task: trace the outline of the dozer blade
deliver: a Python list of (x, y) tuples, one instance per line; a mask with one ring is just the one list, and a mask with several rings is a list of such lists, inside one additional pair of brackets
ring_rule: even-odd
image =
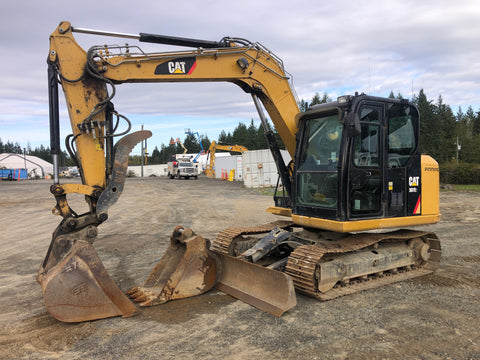
[(224, 254), (216, 253), (221, 262), (222, 270), (220, 278), (215, 287), (220, 290), (251, 305), (275, 316), (280, 317), (283, 313), (297, 305), (294, 285), (291, 277), (279, 271), (274, 270), (236, 258)]
[(92, 245), (85, 241), (79, 240), (73, 244), (68, 254), (53, 268), (47, 274), (43, 274), (40, 278), (40, 282), (43, 291), (46, 308), (52, 316), (61, 321), (68, 322), (80, 322), (121, 315), (126, 318), (134, 315), (138, 312), (135, 307), (111, 279)]
[(216, 255), (207, 249), (207, 240), (197, 235), (190, 229), (185, 229), (177, 225), (171, 237), (171, 244), (158, 263), (153, 269), (143, 287), (135, 287), (126, 293), (141, 306), (151, 306), (164, 303), (170, 300), (185, 298), (195, 296), (203, 293), (211, 289), (217, 281), (221, 270), (219, 261)]

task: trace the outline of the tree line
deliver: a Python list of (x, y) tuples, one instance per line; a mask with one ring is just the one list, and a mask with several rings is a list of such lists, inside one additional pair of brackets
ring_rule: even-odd
[[(10, 141), (3, 142), (0, 137), (0, 153), (9, 153), (35, 156), (44, 160), (50, 163), (54, 163), (50, 152), (50, 148), (43, 145), (41, 145), (33, 149), (31, 147), (28, 143), (26, 148), (22, 148), (18, 142), (14, 143)], [(66, 151), (62, 151), (58, 157), (59, 166), (64, 167), (75, 166), (74, 160), (70, 157)]]
[[(429, 99), (424, 91), (420, 90), (419, 94), (410, 100), (418, 107), (420, 114), (420, 140), (421, 152), (433, 156), (442, 166), (451, 163), (459, 163), (476, 164), (480, 163), (478, 156), (480, 152), (480, 111), (476, 111), (470, 106), (464, 111), (460, 107), (455, 114), (449, 105), (445, 104), (440, 94), (436, 100)], [(222, 130), (216, 141), (224, 144), (235, 145), (242, 145), (251, 150), (263, 149), (268, 148), (264, 135), (264, 130), (262, 124), (255, 126), (253, 118), (248, 125), (240, 122), (231, 133)], [(152, 152), (143, 157), (144, 164), (160, 164), (168, 162), (172, 155), (182, 153), (185, 149), (177, 142), (171, 144), (155, 146)], [(52, 163), (52, 158), (49, 148), (41, 145), (33, 150), (29, 145), (23, 150), (18, 143), (4, 142), (0, 138), (0, 153), (12, 153), (34, 155)], [(190, 154), (208, 150), (211, 142), (206, 134), (200, 135), (198, 140), (194, 135), (190, 134), (183, 139), (183, 144)], [(316, 93), (309, 102), (302, 99), (299, 104), (300, 110), (305, 111), (309, 106), (332, 101), (326, 92), (322, 95)], [(64, 150), (59, 157), (60, 166), (73, 166), (74, 162)], [(142, 163), (142, 155), (130, 156), (129, 165), (138, 165)], [(401, 94), (395, 95), (392, 91), (388, 97), (403, 99)], [(283, 145), (277, 133), (275, 133), (281, 148)]]

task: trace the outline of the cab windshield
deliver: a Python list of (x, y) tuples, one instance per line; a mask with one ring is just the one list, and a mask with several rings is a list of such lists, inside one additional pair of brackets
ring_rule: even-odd
[(307, 120), (304, 141), (297, 172), (297, 189), (298, 201), (300, 205), (306, 205), (333, 208), (337, 207), (337, 187), (338, 177), (337, 173), (343, 127), (343, 123), (340, 122), (338, 113), (326, 116)]

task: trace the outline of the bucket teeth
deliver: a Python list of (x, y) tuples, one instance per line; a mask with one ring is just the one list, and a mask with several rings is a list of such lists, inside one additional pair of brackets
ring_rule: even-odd
[[(161, 292), (154, 292), (148, 289), (141, 287), (135, 287), (125, 293), (135, 302), (140, 304), (139, 305), (143, 307), (155, 305), (164, 302), (159, 297)], [(154, 300), (158, 300), (155, 303)]]
[(139, 288), (140, 287), (135, 287), (126, 292), (127, 295), (132, 298), (133, 297), (134, 297), (137, 292), (138, 294)]
[[(127, 294), (130, 298), (141, 306), (150, 306), (159, 304), (163, 302), (159, 297), (161, 292), (154, 292), (149, 289), (137, 286), (127, 292)], [(158, 300), (155, 303), (154, 300)]]

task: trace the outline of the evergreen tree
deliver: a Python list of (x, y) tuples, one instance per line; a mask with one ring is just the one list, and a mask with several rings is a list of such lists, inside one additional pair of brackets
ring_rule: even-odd
[(472, 109), (472, 114), (468, 114), (468, 112), (467, 110), (467, 114), (469, 117), (473, 122), (472, 127), (472, 131), (474, 135), (480, 135), (480, 111), (476, 113), (476, 115), (473, 114), (473, 110)]
[(458, 151), (458, 157), (459, 161), (471, 163), (476, 161), (476, 156), (475, 143), (473, 135), (471, 129), (471, 125), (470, 120), (467, 115), (463, 113), (460, 107), (456, 116), (456, 125), (455, 134), (458, 139), (458, 141), (460, 148)]
[(404, 99), (402, 95), (400, 94), (402, 93), (398, 93), (398, 94), (396, 97), (393, 91), (391, 91), (388, 97), (388, 98), (393, 99), (397, 99), (401, 100)]
[(232, 144), (237, 144), (245, 146), (247, 146), (243, 144), (247, 144), (249, 141), (249, 134), (246, 125), (242, 123), (239, 123), (232, 133), (232, 137), (233, 141)]
[(301, 112), (305, 112), (308, 108), (309, 105), (308, 102), (307, 102), (302, 99), (301, 99), (300, 103), (298, 105)]
[(321, 104), (321, 101), (319, 93), (317, 92), (313, 97), (309, 105), (309, 106), (318, 105), (316, 104)]
[(310, 103), (310, 106), (326, 103), (332, 101), (332, 99), (328, 96), (327, 92), (324, 92), (323, 96), (321, 98), (318, 92), (313, 96), (313, 97)]
[(149, 163), (152, 164), (161, 164), (161, 154), (157, 146), (155, 146), (154, 150), (153, 150), (150, 158), (149, 159)]
[(209, 148), (211, 144), (211, 142), (208, 137), (207, 135), (201, 135), (200, 137), (203, 148), (205, 152), (208, 151)]
[(437, 159), (441, 164), (456, 158), (456, 138), (455, 134), (456, 120), (450, 107), (443, 102), (441, 95), (439, 95), (437, 102), (434, 108), (434, 115), (437, 123), (436, 130), (439, 134), (439, 142), (436, 146)]
[(167, 147), (162, 142), (160, 153), (160, 163), (163, 164), (167, 163), (168, 162), (170, 157), (168, 153), (167, 152)]
[(223, 130), (221, 130), (221, 131), (218, 138), (218, 142), (221, 143), (227, 143), (226, 138), (227, 140), (227, 135), (225, 131)]
[(0, 148), (1, 152), (4, 153), (23, 154), (23, 150), (19, 144), (18, 142), (14, 143), (10, 141), (5, 142), (7, 143), (2, 143), (0, 142), (1, 147)]
[(186, 148), (188, 153), (197, 153), (201, 151), (201, 148), (199, 142), (198, 144), (197, 138), (192, 134), (188, 134), (183, 142), (183, 143)]
[(413, 101), (417, 107), (419, 111), (420, 115), (420, 149), (422, 153), (427, 154), (434, 156), (435, 155), (441, 140), (441, 138), (435, 118), (434, 113), (434, 106), (431, 101), (428, 100), (422, 88), (417, 97), (415, 97)]
[(298, 105), (301, 112), (306, 112), (304, 111), (308, 110), (309, 106), (330, 102), (333, 100), (328, 96), (327, 92), (324, 92), (322, 97), (321, 98), (318, 92), (312, 97), (310, 104), (302, 99)]
[(461, 107), (459, 110), (459, 113), (457, 113), (457, 121), (461, 121), (464, 122), (467, 127), (471, 136), (472, 134), (473, 136), (474, 132), (473, 127), (478, 114), (475, 113), (471, 106), (469, 106), (466, 113), (463, 115), (461, 111)]
[(255, 144), (255, 149), (251, 149), (251, 150), (264, 149), (268, 148), (268, 145), (265, 136), (265, 131), (263, 125), (264, 124), (260, 124), (257, 130), (257, 132)]
[(247, 140), (245, 144), (238, 144), (244, 146), (250, 150), (250, 149), (254, 149), (257, 147), (256, 140), (257, 132), (257, 128), (254, 123), (253, 119), (251, 119), (251, 122), (248, 128), (247, 127), (248, 141)]

